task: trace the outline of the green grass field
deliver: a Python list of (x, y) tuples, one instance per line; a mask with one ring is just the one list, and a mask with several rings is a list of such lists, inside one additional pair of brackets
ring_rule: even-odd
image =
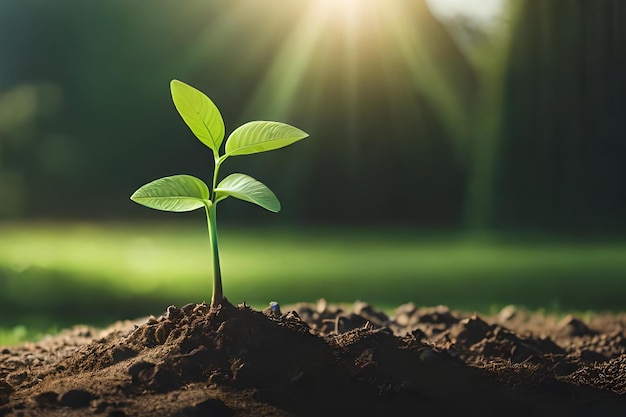
[[(346, 230), (304, 228), (291, 230), (257, 229), (247, 230), (224, 227), (219, 232), (225, 295), (234, 303), (245, 302), (260, 309), (274, 300), (284, 304), (325, 298), (331, 302), (367, 301), (390, 312), (398, 305), (408, 302), (429, 306), (443, 304), (459, 309), (488, 312), (508, 304), (551, 311), (626, 311), (626, 242), (574, 242), (527, 238), (523, 239), (447, 234), (428, 234), (407, 230), (352, 229)], [(211, 297), (211, 264), (208, 238), (204, 223), (198, 221), (155, 225), (143, 224), (0, 224), (0, 304), (0, 344), (12, 338), (16, 331), (24, 338), (46, 329), (54, 329), (76, 323), (103, 325), (115, 320), (161, 313), (170, 304), (180, 305), (207, 300)]]

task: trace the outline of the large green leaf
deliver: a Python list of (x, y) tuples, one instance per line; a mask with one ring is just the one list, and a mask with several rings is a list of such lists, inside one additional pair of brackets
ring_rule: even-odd
[(216, 194), (216, 202), (230, 196), (256, 204), (270, 211), (275, 212), (280, 211), (280, 202), (272, 191), (262, 183), (255, 179), (247, 175), (239, 173), (233, 173), (219, 183), (215, 190)]
[(172, 80), (170, 85), (173, 102), (176, 108), (183, 119), (197, 138), (212, 150), (217, 153), (224, 138), (225, 131), (223, 119), (217, 107), (205, 94), (194, 88), (178, 80)]
[(209, 190), (206, 184), (201, 180), (195, 177), (187, 175), (176, 175), (155, 180), (141, 187), (130, 197), (132, 201), (154, 209), (175, 212), (180, 212), (191, 211), (204, 206), (209, 200)]
[(245, 124), (236, 129), (229, 137), (224, 148), (227, 156), (253, 154), (278, 149), (287, 146), (308, 136), (308, 134), (301, 130), (288, 124), (270, 121), (253, 121)]

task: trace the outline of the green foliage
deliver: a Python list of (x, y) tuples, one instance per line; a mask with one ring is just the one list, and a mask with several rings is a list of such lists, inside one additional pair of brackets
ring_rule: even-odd
[(254, 203), (272, 212), (278, 212), (280, 209), (280, 203), (276, 196), (267, 186), (251, 177), (244, 174), (236, 173), (230, 175), (220, 182), (215, 190), (217, 199), (216, 202), (224, 199), (230, 196), (246, 201)]
[(243, 155), (263, 152), (278, 149), (289, 145), (308, 136), (307, 134), (299, 129), (283, 123), (264, 121), (254, 121), (245, 124), (235, 130), (228, 139), (225, 148), (227, 156)]
[(187, 175), (176, 175), (155, 180), (143, 186), (134, 193), (130, 198), (135, 202), (154, 209), (166, 211), (179, 212), (191, 211), (203, 207), (209, 200), (209, 190), (206, 184), (201, 180), (195, 177)]
[(214, 279), (212, 305), (220, 304), (223, 299), (216, 224), (216, 204), (230, 196), (252, 203), (273, 212), (279, 212), (280, 202), (272, 191), (260, 181), (241, 173), (233, 173), (217, 184), (220, 165), (230, 156), (245, 155), (269, 151), (284, 147), (308, 137), (308, 134), (299, 129), (284, 123), (269, 121), (255, 121), (244, 124), (231, 133), (225, 144), (225, 154), (219, 154), (225, 133), (224, 122), (217, 106), (202, 92), (178, 80), (172, 80), (170, 85), (173, 102), (181, 117), (197, 138), (214, 152), (214, 175), (211, 189), (200, 179), (187, 175), (178, 175), (161, 178), (144, 185), (131, 195), (131, 200), (153, 209), (175, 212), (183, 212), (205, 207), (213, 256)]
[(206, 95), (192, 87), (184, 83), (177, 80), (172, 80), (170, 85), (173, 102), (176, 108), (183, 119), (197, 138), (216, 153), (218, 152), (224, 137), (225, 129), (223, 119), (218, 109), (215, 105)]

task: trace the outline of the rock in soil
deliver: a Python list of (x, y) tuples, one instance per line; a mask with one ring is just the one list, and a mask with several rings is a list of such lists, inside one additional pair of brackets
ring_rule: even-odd
[(399, 415), (520, 416), (626, 416), (626, 315), (600, 314), (586, 320), (571, 315), (561, 318), (524, 311), (510, 306), (492, 317), (450, 310), (446, 307), (419, 308), (411, 304), (399, 306), (392, 317), (361, 301), (350, 307), (329, 304), (322, 300), (315, 304), (303, 303), (258, 311), (244, 305), (236, 307), (227, 302), (215, 309), (203, 304), (189, 304), (181, 308), (169, 306), (163, 315), (133, 322), (120, 322), (105, 330), (77, 327), (34, 343), (8, 347), (0, 350), (0, 417), (35, 416), (190, 417), (195, 416), (235, 417), (262, 416), (395, 416)]

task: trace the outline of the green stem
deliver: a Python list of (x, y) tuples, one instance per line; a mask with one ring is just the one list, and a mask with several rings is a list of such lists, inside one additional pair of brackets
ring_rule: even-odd
[(223, 294), (220, 264), (218, 242), (216, 215), (216, 204), (206, 204), (206, 210), (208, 227), (212, 254), (213, 270), (213, 287), (211, 305), (213, 307), (221, 304), (224, 298)]
[(215, 190), (217, 186), (217, 182), (219, 170), (220, 167), (225, 158), (220, 158), (216, 156), (215, 159), (215, 164), (213, 177), (211, 190), (210, 191), (210, 197), (211, 201), (216, 202), (216, 199)]

